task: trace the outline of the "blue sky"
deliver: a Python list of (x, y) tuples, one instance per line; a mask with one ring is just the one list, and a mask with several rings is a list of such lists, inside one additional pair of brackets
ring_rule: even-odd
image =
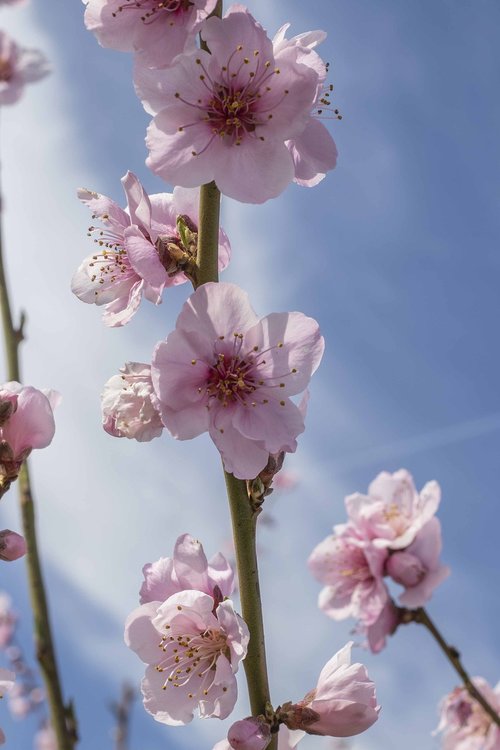
[[(363, 491), (380, 470), (410, 469), (419, 487), (434, 477), (442, 486), (443, 559), (453, 570), (428, 607), (450, 640), (462, 649), (469, 670), (495, 683), (499, 677), (496, 527), (499, 522), (500, 420), (498, 334), (500, 107), (498, 100), (500, 6), (493, 0), (431, 0), (405, 4), (395, 0), (317, 0), (313, 3), (256, 0), (247, 5), (272, 33), (287, 20), (295, 33), (322, 27), (329, 33), (321, 54), (331, 62), (331, 77), (343, 121), (330, 125), (340, 151), (338, 168), (312, 191), (292, 186), (279, 198), (259, 207), (224, 201), (224, 225), (233, 243), (233, 261), (225, 277), (248, 289), (257, 312), (299, 309), (318, 319), (328, 342), (324, 361), (313, 382), (307, 429), (288, 465), (302, 476), (299, 487), (273, 501), (274, 527), (262, 529), (262, 580), (274, 701), (301, 697), (311, 687), (323, 663), (345, 642), (353, 623), (335, 624), (316, 611), (317, 586), (306, 573), (305, 560), (313, 546), (344, 518), (342, 498), (351, 491)], [(57, 416), (58, 432), (51, 448), (32, 457), (41, 537), (66, 695), (74, 695), (81, 724), (82, 750), (110, 747), (108, 702), (115, 698), (125, 677), (138, 682), (142, 667), (121, 643), (124, 616), (136, 605), (142, 564), (170, 553), (177, 534), (188, 531), (201, 539), (210, 553), (227, 543), (229, 527), (217, 454), (206, 438), (180, 444), (166, 437), (147, 445), (111, 439), (100, 429), (98, 396), (103, 384), (126, 359), (148, 361), (154, 344), (169, 332), (188, 289), (173, 289), (160, 308), (145, 306), (126, 329), (106, 330), (96, 309), (77, 302), (69, 291), (70, 276), (88, 251), (88, 213), (75, 199), (75, 189), (82, 185), (122, 200), (119, 179), (128, 168), (136, 172), (151, 193), (165, 188), (145, 167), (144, 133), (148, 120), (132, 90), (130, 57), (101, 48), (83, 26), (80, 0), (33, 0), (25, 9), (1, 10), (0, 25), (22, 43), (43, 48), (53, 64), (53, 76), (31, 88), (19, 104), (2, 112), (1, 144), (6, 246), (14, 301), (27, 309), (29, 340), (22, 350), (26, 382), (58, 388), (65, 397)], [(383, 710), (378, 724), (351, 745), (356, 750), (424, 750), (439, 747), (430, 733), (435, 726), (438, 699), (455, 685), (454, 675), (426, 634), (414, 626), (401, 630), (377, 658), (357, 650), (376, 683)], [(210, 748), (226, 731), (219, 721), (197, 721), (184, 730), (158, 726), (139, 706), (135, 710), (131, 750)], [(23, 562), (2, 567), (2, 586), (15, 598), (29, 651), (29, 620)], [(0, 725), (6, 729), (11, 747), (30, 750), (32, 723), (13, 724), (3, 705)], [(13, 491), (3, 500), (3, 526), (18, 527)], [(326, 741), (314, 739), (300, 747), (327, 747)], [(244, 683), (239, 716), (246, 714)]]

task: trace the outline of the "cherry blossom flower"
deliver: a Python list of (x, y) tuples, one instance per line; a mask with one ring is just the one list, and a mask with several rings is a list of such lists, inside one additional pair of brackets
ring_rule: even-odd
[[(14, 683), (15, 677), (14, 673), (0, 667), (0, 698), (2, 698), (5, 693), (12, 689)], [(0, 727), (0, 744), (5, 744), (5, 735)]]
[(319, 607), (330, 617), (336, 620), (352, 617), (360, 618), (365, 626), (372, 625), (378, 618), (389, 598), (389, 594), (383, 580), (383, 569), (388, 554), (386, 550), (375, 547), (361, 538), (351, 525), (341, 525), (334, 528), (335, 533), (316, 546), (308, 560), (309, 569), (315, 578), (327, 586), (319, 594)]
[(321, 360), (324, 344), (316, 321), (300, 313), (275, 313), (259, 319), (251, 307), (246, 293), (235, 285), (226, 283), (207, 283), (198, 288), (185, 303), (177, 320), (176, 329), (155, 348), (152, 366), (153, 383), (161, 404), (162, 420), (173, 436), (184, 441), (208, 431), (221, 454), (226, 470), (241, 479), (254, 479), (267, 464), (270, 453), (295, 452), (296, 438), (304, 429), (303, 415), (290, 397), (302, 393)]
[(332, 657), (322, 670), (319, 676), (317, 686), (305, 696), (303, 700), (296, 704), (286, 703), (278, 713), (280, 718), (290, 729), (301, 729), (310, 734), (318, 734), (339, 737), (347, 737), (356, 735), (366, 730), (377, 720), (380, 708), (377, 704), (374, 684), (369, 678), (365, 667), (360, 663), (351, 664), (351, 653), (352, 641)]
[(440, 521), (434, 517), (429, 520), (418, 533), (411, 545), (403, 550), (394, 552), (387, 560), (386, 571), (395, 581), (405, 587), (404, 593), (398, 597), (403, 606), (413, 608), (421, 607), (430, 599), (434, 590), (450, 573), (450, 569), (439, 561), (442, 546)]
[[(483, 708), (472, 698), (464, 687), (457, 687), (443, 699), (440, 705), (440, 722), (434, 733), (442, 732), (442, 750), (498, 750), (500, 746), (500, 730)], [(483, 677), (473, 677), (472, 681), (478, 690), (493, 708), (500, 713), (500, 682), (493, 690)]]
[(369, 648), (372, 653), (380, 653), (386, 645), (386, 640), (388, 636), (393, 635), (397, 628), (401, 623), (401, 610), (396, 607), (392, 599), (388, 599), (377, 619), (372, 624), (367, 625), (360, 621), (356, 626), (354, 632), (358, 634), (362, 634), (366, 636), (366, 641), (363, 645)]
[(200, 49), (178, 57), (173, 67), (166, 70), (151, 70), (136, 65), (135, 78), (136, 90), (145, 108), (154, 118), (148, 129), (146, 143), (149, 149), (148, 166), (166, 181), (190, 187), (215, 180), (221, 192), (242, 202), (261, 203), (280, 194), (294, 178), (296, 169), (293, 156), (287, 144), (300, 136), (309, 124), (320, 81), (318, 72), (313, 66), (303, 63), (304, 49), (298, 44), (286, 44), (276, 51), (265, 31), (242, 5), (233, 5), (223, 19), (211, 17), (204, 23), (202, 35), (212, 54)]
[(34, 746), (34, 750), (58, 750), (57, 738), (54, 731), (52, 727), (48, 726), (44, 726), (38, 731), (35, 736)]
[(231, 595), (234, 589), (234, 572), (224, 556), (219, 552), (208, 561), (206, 557), (201, 543), (188, 534), (183, 534), (177, 539), (172, 558), (161, 558), (156, 562), (146, 564), (143, 569), (144, 582), (140, 590), (140, 603), (158, 602), (158, 605), (172, 595), (186, 589), (198, 590), (220, 600)]
[(371, 540), (374, 545), (382, 548), (401, 549), (409, 546), (413, 541), (420, 530), (436, 512), (440, 501), (440, 488), (437, 482), (431, 481), (426, 484), (419, 494), (416, 489), (411, 474), (404, 468), (392, 474), (382, 471), (370, 485), (367, 496), (358, 493), (348, 496), (345, 501), (348, 514), (352, 524), (357, 528), (362, 536)]
[(172, 595), (160, 607), (156, 601), (144, 604), (128, 616), (125, 631), (125, 642), (148, 665), (142, 687), (145, 708), (157, 721), (174, 726), (190, 723), (197, 708), (202, 718), (214, 717), (224, 719), (231, 713), (237, 698), (236, 674), (240, 662), (246, 655), (249, 638), (248, 628), (242, 619), (235, 613), (230, 599), (215, 605), (213, 597), (200, 591), (186, 590)]
[[(305, 736), (305, 732), (300, 730), (290, 731), (285, 725), (281, 725), (279, 729), (278, 738), (278, 746), (277, 750), (294, 750), (297, 746), (301, 739)], [(228, 739), (220, 740), (214, 747), (213, 750), (234, 750)]]
[[(72, 291), (82, 301), (91, 304), (104, 305), (103, 322), (110, 327), (122, 326), (130, 320), (137, 310), (143, 295), (154, 304), (160, 304), (163, 289), (186, 282), (191, 267), (196, 259), (199, 189), (188, 190), (175, 187), (173, 194), (162, 193), (148, 196), (136, 176), (130, 171), (121, 180), (127, 199), (127, 208), (123, 211), (112, 199), (85, 189), (78, 190), (78, 198), (92, 210), (92, 218), (100, 221), (105, 228), (90, 226), (88, 235), (95, 235), (94, 241), (99, 248), (96, 253), (86, 258), (72, 278)], [(221, 228), (219, 235), (219, 270), (225, 268), (229, 262), (230, 248), (227, 236)]]
[(120, 437), (133, 438), (140, 442), (149, 441), (161, 435), (163, 428), (151, 379), (151, 370), (150, 365), (128, 361), (120, 370), (120, 375), (112, 376), (105, 384), (101, 399), (104, 430), (113, 436)]
[(23, 462), (33, 449), (43, 448), (48, 446), (52, 440), (55, 430), (53, 408), (59, 403), (60, 395), (53, 391), (42, 391), (30, 386), (24, 386), (14, 381), (0, 385), (0, 496), (8, 490), (12, 481), (16, 479)]
[(195, 36), (204, 21), (216, 6), (216, 0), (87, 0), (85, 15), (85, 24), (87, 29), (95, 33), (100, 45), (123, 51), (135, 51), (142, 64), (153, 68), (169, 66), (175, 57), (187, 49), (195, 48)]
[[(326, 33), (322, 31), (307, 32), (287, 40), (285, 35), (291, 24), (285, 24), (277, 33), (273, 40), (274, 53), (282, 52), (288, 47), (296, 47), (299, 52), (298, 62), (314, 69), (318, 75), (317, 93), (311, 115), (302, 133), (291, 140), (287, 141), (287, 146), (293, 158), (295, 170), (294, 181), (302, 186), (311, 187), (316, 185), (326, 176), (326, 172), (335, 168), (338, 154), (335, 142), (328, 131), (319, 119), (326, 116), (322, 113), (330, 107), (330, 94), (333, 87), (325, 85), (328, 70), (327, 66), (315, 51), (316, 46), (326, 39)], [(337, 119), (341, 118), (336, 109), (331, 117)]]
[(0, 592), (0, 649), (6, 648), (11, 641), (15, 632), (17, 617), (11, 607), (12, 602), (10, 597), (4, 592)]
[(13, 104), (19, 100), (26, 84), (40, 80), (50, 72), (47, 60), (39, 50), (21, 48), (4, 32), (0, 30), (0, 106)]
[(9, 530), (2, 530), (0, 533), (0, 559), (6, 561), (13, 561), (25, 555), (26, 551), (26, 544), (24, 538), (17, 533)]

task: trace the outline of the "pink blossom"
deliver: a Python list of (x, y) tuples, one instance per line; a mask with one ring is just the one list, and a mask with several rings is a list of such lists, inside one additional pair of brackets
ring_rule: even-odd
[(117, 0), (87, 0), (85, 15), (85, 24), (88, 30), (93, 31), (101, 45), (123, 51), (134, 51), (143, 65), (156, 68), (170, 65), (175, 57), (187, 49), (195, 48), (195, 36), (204, 21), (215, 7), (217, 0)]
[[(112, 199), (85, 189), (78, 190), (79, 199), (92, 210), (92, 218), (104, 223), (104, 228), (91, 226), (89, 230), (99, 248), (96, 253), (86, 258), (73, 276), (71, 289), (81, 301), (91, 304), (104, 305), (103, 322), (110, 327), (122, 326), (130, 320), (137, 310), (143, 295), (154, 304), (160, 304), (163, 289), (186, 282), (191, 267), (196, 259), (197, 241), (199, 189), (174, 188), (173, 194), (162, 193), (148, 196), (136, 176), (129, 171), (121, 180), (127, 199), (127, 208), (123, 211)], [(230, 260), (230, 243), (223, 229), (219, 233), (219, 270), (224, 269)]]
[(269, 725), (264, 719), (257, 717), (248, 717), (248, 718), (235, 722), (230, 728), (228, 732), (228, 741), (229, 745), (232, 750), (265, 750), (271, 739), (271, 730)]
[(57, 738), (54, 731), (51, 726), (47, 726), (42, 728), (35, 734), (34, 750), (58, 750)]
[(426, 484), (419, 494), (416, 489), (411, 474), (404, 468), (392, 474), (385, 472), (380, 473), (370, 485), (367, 496), (358, 493), (348, 496), (345, 501), (348, 514), (352, 523), (365, 538), (370, 539), (375, 546), (393, 549), (403, 549), (411, 544), (420, 530), (436, 512), (440, 501), (440, 488), (437, 482), (431, 481)]
[(214, 717), (224, 719), (231, 713), (237, 698), (236, 674), (240, 662), (246, 655), (249, 638), (248, 628), (242, 619), (235, 613), (230, 599), (215, 605), (213, 597), (199, 591), (186, 590), (172, 595), (159, 607), (157, 601), (143, 604), (128, 616), (125, 631), (125, 642), (148, 665), (142, 687), (145, 708), (157, 721), (174, 726), (190, 723), (197, 708), (202, 718)]
[(0, 592), (0, 649), (6, 648), (10, 642), (15, 631), (17, 618), (11, 606), (11, 599), (5, 592)]
[(114, 436), (119, 437), (133, 438), (140, 442), (149, 441), (161, 435), (163, 428), (151, 379), (151, 370), (150, 365), (128, 361), (120, 370), (121, 374), (111, 377), (105, 385), (101, 398), (103, 425), (105, 431)]
[[(295, 176), (294, 181), (302, 186), (311, 187), (319, 183), (325, 176), (327, 171), (335, 168), (338, 154), (335, 143), (328, 131), (318, 119), (327, 117), (324, 113), (330, 105), (329, 97), (332, 87), (326, 85), (327, 67), (323, 61), (315, 51), (316, 46), (326, 38), (326, 33), (322, 31), (307, 32), (287, 40), (285, 36), (290, 24), (285, 24), (276, 34), (273, 41), (274, 52), (283, 51), (288, 47), (296, 47), (299, 52), (298, 62), (314, 69), (318, 75), (317, 93), (311, 115), (303, 132), (293, 139), (287, 142), (287, 146), (293, 158), (295, 170)], [(336, 109), (333, 118), (338, 119), (338, 113)]]
[[(305, 732), (300, 730), (290, 731), (286, 726), (282, 724), (279, 729), (278, 738), (278, 746), (277, 750), (294, 750), (297, 746), (301, 739), (305, 736)], [(213, 750), (232, 750), (232, 746), (226, 738), (225, 740), (220, 741), (214, 746)]]
[[(0, 698), (2, 698), (5, 693), (11, 690), (14, 683), (15, 677), (14, 673), (0, 667)], [(0, 727), (0, 744), (5, 744), (5, 735)]]
[(188, 534), (183, 534), (177, 539), (174, 549), (173, 557), (161, 558), (156, 562), (146, 564), (143, 569), (144, 582), (140, 590), (140, 604), (156, 601), (158, 605), (172, 595), (186, 589), (198, 590), (220, 600), (231, 595), (234, 589), (234, 571), (221, 553), (217, 553), (208, 562), (201, 543)]
[(7, 5), (14, 5), (19, 4), (17, 5), (25, 4), (27, 0), (0, 0), (0, 6)]
[(361, 619), (366, 626), (373, 624), (379, 616), (389, 598), (388, 592), (383, 580), (383, 567), (388, 554), (386, 550), (375, 547), (361, 538), (355, 529), (350, 525), (336, 526), (333, 535), (328, 537), (315, 548), (309, 557), (308, 566), (315, 578), (327, 586), (319, 594), (319, 607), (329, 616), (337, 620), (343, 619), (351, 616)]
[(52, 440), (55, 430), (53, 411), (59, 400), (59, 394), (52, 391), (41, 391), (29, 386), (24, 386), (14, 381), (0, 385), (0, 496), (9, 488), (11, 482), (16, 479), (21, 465), (33, 449), (43, 448), (48, 446)]
[(225, 194), (243, 202), (261, 203), (280, 194), (295, 176), (294, 158), (287, 144), (301, 135), (309, 124), (319, 85), (318, 70), (303, 62), (304, 50), (299, 44), (290, 43), (275, 51), (268, 35), (243, 6), (234, 4), (223, 19), (212, 17), (204, 23), (202, 35), (212, 54), (199, 49), (178, 57), (173, 67), (166, 70), (150, 70), (137, 65), (135, 75), (136, 90), (147, 111), (155, 116), (148, 129), (146, 143), (149, 149), (148, 166), (167, 181), (190, 187), (215, 180), (219, 189)]
[(398, 583), (405, 587), (404, 593), (400, 595), (399, 600), (403, 606), (413, 608), (421, 607), (430, 599), (434, 590), (449, 574), (450, 569), (439, 561), (442, 546), (440, 521), (434, 517), (429, 520), (418, 533), (411, 545), (403, 550), (394, 552), (387, 561), (386, 572)]
[(366, 730), (377, 720), (380, 708), (377, 704), (374, 684), (369, 678), (365, 667), (360, 663), (351, 664), (351, 652), (352, 642), (348, 644), (333, 656), (321, 671), (316, 688), (311, 691), (297, 704), (285, 704), (280, 713), (280, 717), (290, 729), (301, 729), (310, 734), (318, 734), (339, 737), (347, 737), (356, 735)]
[(26, 554), (26, 544), (24, 538), (17, 533), (9, 530), (2, 530), (0, 533), (0, 559), (6, 561), (13, 561), (18, 559)]
[(226, 470), (243, 479), (254, 479), (268, 462), (269, 453), (295, 452), (296, 438), (305, 428), (301, 411), (289, 397), (297, 395), (305, 389), (322, 356), (324, 345), (317, 323), (301, 313), (275, 313), (259, 319), (251, 307), (246, 293), (235, 285), (226, 283), (207, 283), (198, 288), (185, 303), (177, 320), (176, 329), (155, 348), (152, 366), (153, 383), (161, 404), (162, 420), (173, 436), (182, 440), (189, 439), (207, 431), (221, 453)]
[(49, 73), (48, 63), (44, 55), (38, 50), (21, 48), (4, 32), (0, 30), (0, 106), (12, 104), (18, 101), (27, 83), (34, 82), (43, 78)]
[(9, 710), (12, 716), (18, 719), (22, 719), (29, 715), (32, 707), (29, 699), (25, 693), (25, 689), (22, 683), (16, 683), (9, 692), (8, 701)]
[[(443, 699), (440, 705), (440, 722), (435, 732), (442, 732), (442, 750), (500, 750), (500, 730), (480, 705), (472, 698), (464, 687), (457, 687)], [(500, 713), (500, 683), (493, 689), (482, 677), (473, 677), (472, 681), (477, 689), (494, 709)]]
[(379, 653), (385, 647), (387, 637), (391, 635), (395, 632), (401, 621), (401, 616), (400, 611), (394, 604), (392, 599), (388, 599), (377, 619), (371, 625), (364, 625), (362, 622), (357, 625), (355, 632), (366, 635), (366, 644), (373, 653)]

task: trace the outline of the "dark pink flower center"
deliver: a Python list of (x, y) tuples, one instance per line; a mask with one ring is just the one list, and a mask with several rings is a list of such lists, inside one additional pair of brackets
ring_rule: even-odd
[[(136, 279), (137, 275), (130, 265), (126, 251), (123, 246), (123, 237), (120, 233), (107, 229), (91, 226), (88, 230), (88, 236), (98, 235), (93, 239), (100, 249), (92, 258), (88, 264), (91, 281), (106, 289), (123, 281)], [(96, 298), (99, 293), (97, 288), (95, 292)]]
[(331, 564), (332, 572), (340, 578), (353, 578), (357, 581), (364, 581), (372, 577), (366, 558), (362, 550), (355, 545), (351, 545), (339, 539), (335, 539), (334, 552), (331, 557)]
[(150, 23), (166, 13), (170, 14), (174, 17), (189, 9), (194, 4), (189, 0), (126, 0), (123, 4), (118, 7), (116, 12), (111, 13), (115, 18), (117, 14), (125, 10), (138, 10), (142, 12), (141, 19), (144, 23)]

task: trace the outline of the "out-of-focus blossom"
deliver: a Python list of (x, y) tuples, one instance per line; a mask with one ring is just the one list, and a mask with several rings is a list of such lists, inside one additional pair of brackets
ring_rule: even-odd
[(248, 627), (235, 611), (230, 600), (223, 601), (215, 607), (213, 597), (199, 591), (185, 590), (171, 596), (160, 606), (155, 602), (144, 604), (128, 616), (125, 631), (125, 642), (148, 665), (142, 687), (145, 708), (157, 721), (174, 726), (190, 723), (197, 708), (201, 717), (227, 718), (234, 707), (237, 696), (236, 674), (240, 662), (246, 655), (249, 638)]
[(203, 22), (215, 7), (217, 0), (87, 0), (85, 15), (85, 25), (89, 30), (94, 32), (101, 45), (123, 51), (135, 51), (142, 65), (154, 67), (162, 67), (170, 65), (175, 57), (187, 49), (195, 48), (195, 36)]
[(0, 0), (0, 7), (6, 5), (6, 6), (15, 5), (20, 5), (25, 4), (27, 0)]
[(173, 557), (161, 558), (156, 562), (146, 564), (143, 569), (144, 581), (140, 590), (140, 604), (156, 602), (160, 604), (173, 594), (188, 589), (200, 591), (220, 600), (231, 595), (234, 589), (234, 572), (224, 556), (219, 552), (208, 561), (201, 543), (188, 534), (184, 534), (177, 539), (174, 549)]
[(26, 554), (26, 544), (24, 538), (17, 533), (9, 530), (2, 530), (0, 533), (0, 559), (6, 561), (13, 561), (18, 559)]
[(160, 436), (164, 428), (159, 412), (151, 378), (151, 367), (147, 364), (132, 362), (127, 362), (120, 370), (120, 375), (112, 376), (105, 385), (101, 398), (103, 425), (105, 431), (114, 436), (135, 439), (140, 442), (148, 441)]
[(450, 569), (439, 561), (442, 546), (441, 533), (441, 526), (439, 520), (434, 517), (429, 520), (418, 533), (411, 545), (403, 550), (394, 552), (387, 560), (386, 571), (395, 581), (405, 587), (404, 593), (399, 596), (399, 600), (404, 607), (416, 608), (425, 604), (431, 597), (434, 590), (449, 574)]
[[(440, 702), (440, 721), (435, 733), (442, 732), (442, 750), (500, 750), (500, 730), (478, 702), (472, 698), (464, 687), (457, 687)], [(483, 677), (473, 677), (472, 682), (492, 708), (500, 714), (500, 682), (493, 690)]]
[[(160, 304), (163, 289), (186, 282), (197, 252), (198, 210), (199, 189), (188, 190), (175, 187), (173, 194), (162, 193), (148, 196), (136, 176), (130, 171), (121, 180), (127, 199), (127, 207), (124, 211), (115, 202), (103, 195), (84, 189), (78, 190), (78, 198), (92, 210), (92, 218), (100, 221), (105, 227), (90, 227), (89, 232), (97, 245), (96, 252), (85, 259), (73, 276), (71, 286), (73, 293), (83, 302), (104, 306), (103, 322), (110, 327), (122, 326), (131, 319), (137, 310), (143, 296), (155, 304)], [(222, 228), (219, 233), (219, 269), (225, 268), (229, 262), (230, 248), (228, 239)]]
[(24, 687), (22, 683), (16, 682), (10, 691), (8, 697), (8, 705), (10, 713), (17, 719), (23, 719), (30, 713), (32, 706), (28, 696), (25, 693)]
[[(315, 67), (304, 63), (305, 48), (298, 44), (286, 44), (274, 52), (272, 40), (242, 5), (231, 6), (224, 19), (212, 17), (204, 23), (202, 35), (212, 54), (200, 49), (178, 57), (173, 67), (166, 70), (149, 70), (142, 66), (136, 66), (135, 79), (137, 92), (147, 111), (156, 116), (149, 127), (146, 142), (149, 149), (148, 166), (167, 181), (190, 187), (215, 180), (219, 189), (225, 194), (243, 202), (261, 203), (280, 194), (295, 177), (296, 165), (287, 144), (303, 134), (310, 121), (321, 77)], [(323, 171), (328, 170), (330, 162), (325, 158)]]
[(275, 313), (259, 319), (251, 307), (246, 293), (235, 285), (226, 283), (206, 283), (197, 289), (185, 303), (177, 320), (176, 329), (155, 348), (152, 366), (153, 383), (161, 404), (162, 421), (174, 437), (184, 440), (208, 431), (221, 454), (226, 470), (241, 479), (253, 479), (266, 466), (270, 453), (295, 452), (297, 436), (305, 429), (302, 414), (290, 397), (302, 393), (322, 358), (324, 344), (317, 322), (301, 313)]
[(366, 730), (377, 720), (380, 708), (377, 704), (374, 684), (369, 678), (365, 667), (360, 663), (351, 664), (351, 651), (352, 643), (348, 643), (345, 647), (335, 654), (321, 671), (316, 688), (311, 691), (298, 704), (285, 704), (278, 714), (290, 729), (301, 729), (310, 734), (318, 734), (339, 737), (347, 737), (356, 735)]
[(14, 381), (0, 385), (0, 495), (7, 491), (12, 481), (17, 478), (21, 465), (33, 449), (43, 448), (48, 446), (52, 440), (55, 430), (53, 409), (59, 401), (59, 394), (53, 391), (41, 391), (29, 386), (23, 386)]
[(12, 604), (10, 596), (3, 592), (0, 592), (0, 649), (3, 649), (7, 647), (11, 641), (15, 631), (17, 617), (13, 611), (11, 605)]
[(364, 538), (371, 539), (375, 546), (396, 549), (408, 547), (413, 541), (420, 530), (434, 515), (439, 505), (441, 495), (438, 483), (434, 481), (428, 482), (420, 492), (416, 490), (412, 476), (407, 470), (402, 469), (392, 474), (382, 471), (369, 486), (368, 495), (356, 493), (347, 497), (345, 503), (350, 520)]
[(401, 622), (401, 612), (394, 604), (392, 599), (388, 599), (377, 619), (371, 625), (366, 625), (361, 621), (356, 627), (355, 632), (366, 635), (366, 643), (373, 653), (378, 653), (385, 647), (387, 637), (393, 634)]
[(232, 750), (265, 750), (271, 739), (271, 732), (269, 724), (259, 717), (250, 717), (236, 722), (229, 729), (227, 739)]
[[(294, 750), (297, 746), (301, 739), (305, 736), (305, 732), (300, 730), (290, 731), (285, 725), (281, 725), (279, 729), (278, 738), (278, 746), (277, 750)], [(232, 750), (232, 746), (227, 739), (219, 741), (214, 747), (213, 750)]]
[(49, 726), (45, 726), (40, 729), (36, 734), (34, 740), (34, 750), (58, 750), (57, 738), (53, 729)]
[(0, 30), (0, 106), (13, 104), (19, 100), (26, 84), (40, 80), (47, 75), (50, 71), (46, 58), (40, 51), (32, 49), (25, 49), (19, 46), (4, 32)]
[[(0, 698), (2, 698), (4, 694), (11, 690), (14, 684), (15, 677), (14, 673), (0, 667)], [(0, 727), (0, 744), (5, 744), (5, 735)]]
[(358, 618), (367, 626), (372, 625), (378, 618), (389, 598), (389, 594), (383, 580), (383, 569), (388, 554), (386, 550), (375, 547), (361, 538), (351, 525), (335, 526), (335, 533), (324, 540), (313, 550), (308, 561), (309, 568), (314, 577), (327, 586), (319, 594), (319, 607), (329, 616), (337, 620), (352, 617)]

